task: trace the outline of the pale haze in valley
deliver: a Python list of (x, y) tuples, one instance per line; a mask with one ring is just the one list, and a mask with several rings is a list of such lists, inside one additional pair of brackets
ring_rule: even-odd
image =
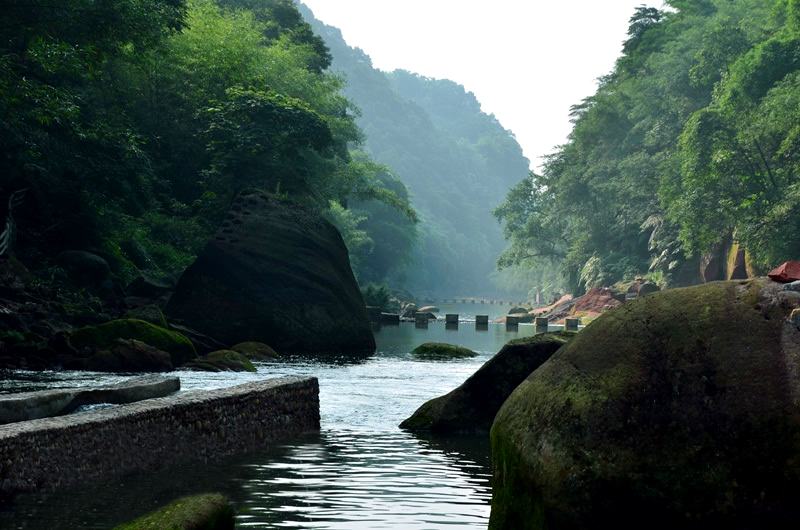
[(636, 7), (644, 3), (640, 0), (578, 0), (559, 2), (521, 2), (517, 0), (496, 0), (491, 3), (450, 0), (302, 0), (322, 22), (340, 28), (348, 44), (363, 49), (380, 70), (404, 69), (429, 77), (451, 79), (475, 93), (485, 112), (494, 114), (505, 128), (512, 130), (534, 168), (541, 165), (541, 158), (565, 141), (571, 129), (568, 109), (596, 91), (597, 78), (610, 72), (627, 36), (628, 22)]

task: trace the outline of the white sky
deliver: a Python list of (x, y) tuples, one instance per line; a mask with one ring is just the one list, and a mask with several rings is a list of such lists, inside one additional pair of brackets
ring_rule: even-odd
[(348, 45), (364, 49), (378, 69), (389, 71), (401, 68), (429, 77), (451, 79), (475, 93), (485, 112), (494, 114), (505, 127), (513, 132), (535, 169), (542, 163), (540, 157), (553, 151), (554, 147), (564, 143), (571, 129), (568, 116), (569, 107), (595, 92), (597, 78), (610, 72), (625, 40), (629, 19), (637, 6), (645, 4), (661, 6), (661, 2), (642, 0), (497, 0), (489, 1), (461, 0), (302, 0), (322, 22), (340, 28)]

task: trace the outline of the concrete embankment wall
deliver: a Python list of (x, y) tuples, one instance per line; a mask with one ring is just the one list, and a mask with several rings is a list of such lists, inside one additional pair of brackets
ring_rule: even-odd
[(301, 433), (319, 429), (319, 394), (317, 378), (284, 377), (212, 391), (189, 392), (170, 397), (152, 399), (118, 407), (60, 417), (40, 419), (0, 426), (0, 490), (5, 493), (52, 489), (73, 484), (106, 479), (138, 471), (149, 470), (176, 463), (216, 458), (262, 447)]

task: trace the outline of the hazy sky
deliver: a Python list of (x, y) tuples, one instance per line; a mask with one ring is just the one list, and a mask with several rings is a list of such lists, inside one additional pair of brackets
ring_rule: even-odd
[(555, 146), (564, 143), (571, 128), (568, 118), (569, 107), (595, 92), (597, 78), (609, 72), (620, 52), (634, 8), (645, 3), (661, 7), (661, 1), (633, 0), (495, 0), (491, 2), (466, 0), (302, 0), (322, 22), (341, 29), (348, 44), (363, 49), (381, 70), (405, 69), (429, 77), (451, 79), (475, 93), (485, 112), (495, 114), (505, 128), (513, 132), (534, 168), (541, 164), (540, 157), (551, 152)]

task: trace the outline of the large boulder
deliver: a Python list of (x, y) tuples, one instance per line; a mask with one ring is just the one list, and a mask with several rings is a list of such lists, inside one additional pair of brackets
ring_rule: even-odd
[(495, 355), (461, 385), (447, 394), (433, 399), (424, 404), (410, 417), (401, 423), (400, 428), (416, 431), (449, 432), (488, 431), (497, 412), (514, 389), (534, 370), (547, 360), (572, 337), (573, 333), (545, 333), (510, 341)]
[(496, 416), (491, 432), (494, 473), (490, 528), (764, 528), (800, 525), (800, 331), (789, 316), (800, 304), (800, 293), (782, 290), (780, 284), (762, 279), (724, 282), (654, 293), (603, 314), (532, 374), (510, 396)]
[(209, 335), (226, 344), (234, 344), (244, 341), (266, 342), (282, 353), (374, 352), (375, 343), (365, 305), (351, 269), (347, 250), (339, 233), (334, 226), (310, 209), (293, 202), (258, 192), (243, 192), (233, 203), (225, 221), (197, 259), (183, 274), (165, 310), (168, 317), (183, 320), (186, 325)]

